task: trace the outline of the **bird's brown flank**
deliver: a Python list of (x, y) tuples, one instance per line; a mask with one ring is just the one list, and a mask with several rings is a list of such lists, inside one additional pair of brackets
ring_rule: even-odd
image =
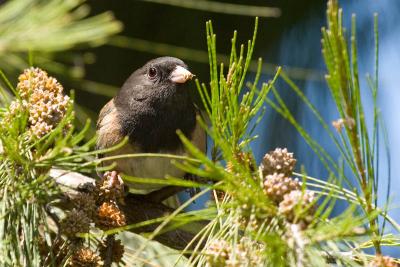
[(108, 148), (121, 142), (124, 137), (121, 132), (121, 126), (118, 117), (117, 110), (114, 104), (114, 100), (112, 99), (101, 109), (97, 123), (97, 133), (98, 131), (97, 147), (100, 149)]

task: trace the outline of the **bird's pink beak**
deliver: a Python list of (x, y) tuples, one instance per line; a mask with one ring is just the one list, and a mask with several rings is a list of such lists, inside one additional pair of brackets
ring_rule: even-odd
[(176, 66), (174, 70), (172, 72), (170, 76), (170, 80), (175, 83), (180, 83), (182, 84), (192, 79), (195, 75), (194, 75), (189, 71), (183, 67), (179, 66)]

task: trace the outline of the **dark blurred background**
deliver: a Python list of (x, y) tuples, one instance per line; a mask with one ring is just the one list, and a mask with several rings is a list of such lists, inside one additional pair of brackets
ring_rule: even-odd
[[(166, 54), (180, 54), (179, 48), (186, 48), (206, 52), (205, 25), (206, 20), (212, 20), (218, 41), (218, 53), (229, 54), (232, 35), (234, 30), (238, 30), (238, 43), (246, 43), (248, 39), (252, 37), (254, 22), (254, 17), (228, 14), (223, 14), (135, 0), (110, 1), (104, 0), (93, 0), (88, 2), (92, 9), (93, 14), (111, 10), (117, 19), (123, 22), (124, 29), (121, 35), (133, 38), (118, 46), (118, 41), (111, 41), (114, 45), (103, 46), (92, 51), (96, 56), (96, 63), (87, 67), (87, 78), (119, 87), (129, 75), (136, 69), (152, 58)], [(232, 3), (249, 5), (275, 7), (280, 9), (281, 15), (276, 18), (260, 18), (259, 33), (257, 39), (255, 58), (262, 57), (269, 63), (276, 65), (294, 63), (289, 60), (281, 61), (281, 55), (290, 51), (283, 51), (280, 45), (285, 35), (293, 26), (301, 23), (311, 17), (318, 16), (315, 26), (317, 30), (323, 25), (322, 21), (325, 5), (324, 1), (231, 1)], [(196, 55), (190, 55), (197, 60), (183, 57), (200, 80), (207, 81), (208, 73), (207, 57), (200, 57)], [(107, 99), (100, 98), (87, 104), (94, 109), (99, 109)], [(148, 41), (149, 45), (136, 44), (137, 39)], [(163, 49), (153, 49), (161, 43), (169, 46)], [(310, 64), (305, 63), (295, 67), (306, 67)], [(301, 44), (303, 38), (294, 41)], [(275, 70), (271, 67), (267, 70), (271, 73)], [(84, 95), (92, 99), (93, 95)], [(320, 56), (318, 51), (314, 54)], [(121, 46), (126, 48), (120, 50)]]

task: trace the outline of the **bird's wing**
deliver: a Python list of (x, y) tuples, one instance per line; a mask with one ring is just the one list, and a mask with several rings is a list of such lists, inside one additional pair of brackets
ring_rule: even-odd
[(112, 99), (104, 106), (100, 112), (99, 117), (97, 124), (97, 134), (98, 132), (97, 146), (99, 149), (108, 148), (121, 142), (124, 137), (121, 132), (120, 119), (119, 121), (117, 110), (114, 104), (114, 100)]

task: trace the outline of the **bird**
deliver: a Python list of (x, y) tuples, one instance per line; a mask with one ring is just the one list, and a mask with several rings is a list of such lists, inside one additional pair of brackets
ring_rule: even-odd
[[(188, 154), (177, 133), (178, 129), (201, 151), (206, 152), (206, 134), (196, 118), (201, 113), (192, 100), (188, 83), (194, 76), (189, 70), (188, 66), (181, 59), (166, 56), (153, 59), (140, 68), (134, 71), (124, 83), (116, 95), (101, 109), (97, 123), (97, 149), (104, 149), (112, 147), (128, 137), (128, 142), (121, 148), (102, 156), (111, 156), (124, 154), (141, 153), (172, 154), (180, 156)], [(163, 179), (168, 176), (177, 177), (189, 176), (184, 171), (178, 168), (172, 163), (170, 158), (162, 157), (146, 157), (122, 158), (115, 160), (116, 165), (115, 170), (130, 176), (142, 178), (154, 178)], [(136, 183), (128, 181), (128, 186), (135, 192), (147, 196), (154, 201), (160, 202), (182, 190), (182, 188), (151, 183)]]

